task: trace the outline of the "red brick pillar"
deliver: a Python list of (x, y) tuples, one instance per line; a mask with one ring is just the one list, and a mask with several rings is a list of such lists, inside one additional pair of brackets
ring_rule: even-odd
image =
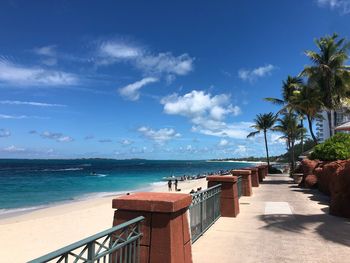
[(258, 168), (256, 167), (247, 167), (249, 168), (244, 168), (241, 170), (250, 170), (251, 172), (251, 176), (252, 186), (255, 187), (259, 187), (259, 181)]
[(192, 201), (192, 197), (188, 194), (168, 193), (161, 193), (141, 192), (133, 194), (121, 196), (113, 199), (112, 207), (116, 209), (114, 216), (113, 226), (117, 225), (139, 216), (144, 216), (145, 220), (142, 222), (141, 229), (143, 235), (140, 246), (141, 252), (141, 263), (156, 263), (160, 262), (179, 263), (188, 263), (192, 262), (191, 244), (187, 211)]
[(263, 182), (264, 177), (265, 179), (265, 175), (264, 166), (262, 165), (258, 166), (257, 165), (258, 171), (259, 182)]
[(237, 183), (237, 177), (235, 176), (208, 176), (207, 178), (208, 184), (208, 188), (216, 185), (221, 184), (220, 209), (222, 218), (223, 217), (236, 217), (239, 213), (239, 201)]
[(250, 196), (253, 194), (252, 189), (251, 172), (250, 170), (231, 170), (231, 174), (235, 176), (242, 176), (242, 195), (245, 196)]

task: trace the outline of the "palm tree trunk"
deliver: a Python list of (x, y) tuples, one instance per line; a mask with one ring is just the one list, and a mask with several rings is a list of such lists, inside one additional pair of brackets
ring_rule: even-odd
[(329, 110), (327, 112), (328, 124), (329, 128), (329, 132), (330, 138), (333, 134), (332, 133), (332, 112), (333, 111)]
[[(305, 152), (304, 151), (304, 135), (302, 131), (301, 136), (301, 153)], [(304, 128), (303, 119), (301, 119), (300, 121), (300, 125), (303, 129)]]
[(308, 114), (307, 116), (308, 124), (310, 133), (313, 140), (316, 146), (318, 143), (318, 141), (313, 131), (312, 122), (312, 120), (310, 116)]
[(293, 177), (295, 166), (295, 149), (294, 144), (295, 146), (295, 142), (296, 141), (292, 140), (291, 145), (291, 158), (292, 156), (291, 161), (291, 174)]
[(267, 138), (266, 133), (267, 133), (265, 129), (264, 131), (264, 137), (265, 141), (266, 155), (267, 159), (268, 169), (270, 167), (269, 156), (268, 147), (267, 142)]

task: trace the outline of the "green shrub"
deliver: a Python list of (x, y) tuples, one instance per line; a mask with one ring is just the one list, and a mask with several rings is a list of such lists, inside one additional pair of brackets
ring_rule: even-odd
[(344, 160), (350, 158), (350, 134), (338, 133), (333, 136), (325, 141), (325, 142), (314, 147), (314, 149), (310, 156), (311, 159), (318, 159), (324, 161)]

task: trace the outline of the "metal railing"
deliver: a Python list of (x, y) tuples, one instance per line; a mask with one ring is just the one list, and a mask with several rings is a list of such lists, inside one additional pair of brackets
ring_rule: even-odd
[(242, 176), (238, 176), (237, 179), (238, 196), (240, 198), (242, 195)]
[(122, 263), (120, 262), (137, 263), (140, 261), (140, 239), (142, 235), (140, 231), (140, 224), (145, 218), (141, 216), (136, 218), (84, 239), (67, 246), (41, 257), (28, 262), (29, 263), (58, 262), (105, 262)]
[(190, 218), (190, 225), (192, 240), (192, 244), (220, 217), (220, 204), (221, 184), (214, 186), (199, 192), (192, 194), (192, 202), (189, 208)]

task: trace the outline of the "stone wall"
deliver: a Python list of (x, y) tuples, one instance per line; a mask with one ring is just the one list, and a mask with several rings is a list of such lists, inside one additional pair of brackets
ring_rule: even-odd
[(311, 160), (302, 160), (303, 172), (303, 181), (301, 184), (302, 187), (313, 187), (316, 185), (320, 191), (330, 196), (331, 201), (330, 204), (330, 213), (334, 215), (339, 216), (350, 218), (350, 160), (341, 160), (330, 162), (323, 162)]

